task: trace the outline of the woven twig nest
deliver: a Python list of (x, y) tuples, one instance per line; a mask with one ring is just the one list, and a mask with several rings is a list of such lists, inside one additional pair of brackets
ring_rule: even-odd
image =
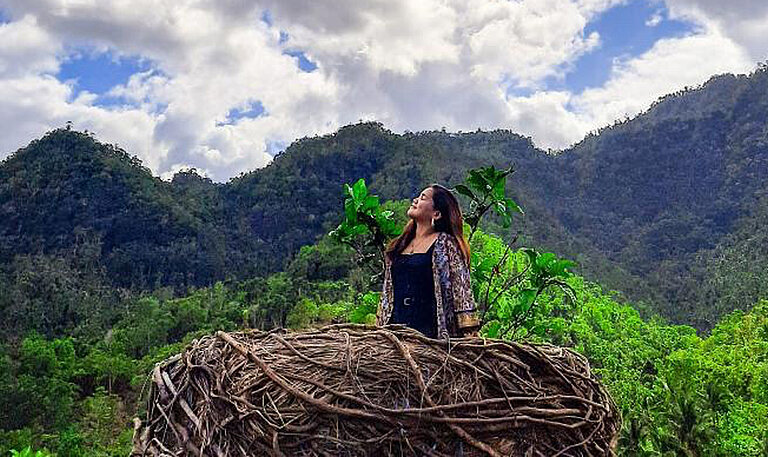
[(133, 456), (251, 456), (255, 455), (298, 456), (454, 455), (573, 456), (611, 455), (620, 420), (613, 401), (591, 373), (585, 358), (571, 351), (547, 345), (529, 345), (475, 338), (446, 341), (430, 339), (401, 325), (378, 328), (347, 324), (307, 332), (261, 331), (216, 334), (196, 340), (181, 354), (157, 365), (152, 373), (146, 421), (136, 420)]

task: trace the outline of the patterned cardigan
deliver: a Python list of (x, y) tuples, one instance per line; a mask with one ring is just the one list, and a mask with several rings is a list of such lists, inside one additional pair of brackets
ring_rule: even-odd
[[(476, 313), (476, 307), (470, 284), (470, 272), (463, 259), (457, 240), (451, 235), (445, 232), (440, 232), (435, 242), (432, 257), (433, 277), (437, 311), (437, 335), (441, 340), (449, 337), (460, 337), (464, 331), (474, 329), (479, 325)], [(385, 267), (383, 287), (376, 318), (376, 326), (386, 325), (393, 315), (394, 295), (391, 271), (391, 262), (385, 255)]]

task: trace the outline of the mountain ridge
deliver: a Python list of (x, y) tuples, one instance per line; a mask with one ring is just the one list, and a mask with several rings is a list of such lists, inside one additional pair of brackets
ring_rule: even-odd
[[(514, 222), (525, 244), (539, 246), (580, 261), (582, 273), (643, 303), (676, 322), (693, 322), (702, 329), (716, 314), (749, 304), (768, 290), (753, 287), (714, 311), (710, 310), (726, 288), (723, 276), (697, 291), (698, 286), (728, 269), (701, 256), (708, 251), (728, 258), (752, 240), (738, 227), (758, 227), (768, 171), (768, 70), (763, 67), (748, 76), (719, 75), (700, 87), (663, 97), (640, 115), (601, 129), (568, 149), (552, 155), (536, 148), (530, 138), (505, 130), (460, 133), (430, 132), (395, 134), (375, 122), (344, 126), (333, 134), (296, 140), (266, 167), (236, 176), (226, 183), (215, 183), (193, 171), (177, 173), (169, 183), (154, 177), (135, 157), (79, 132), (57, 129), (0, 162), (0, 264), (9, 266), (15, 257), (36, 252), (56, 256), (67, 255), (84, 235), (97, 245), (108, 276), (115, 286), (143, 289), (167, 285), (178, 288), (205, 285), (219, 279), (242, 278), (280, 270), (301, 246), (313, 243), (337, 223), (342, 202), (342, 185), (364, 177), (372, 191), (387, 200), (409, 198), (430, 182), (459, 184), (468, 169), (486, 165), (517, 166), (507, 188), (528, 213)], [(511, 239), (512, 229), (500, 235)], [(761, 278), (758, 267), (749, 267)], [(489, 229), (499, 230), (492, 220)]]

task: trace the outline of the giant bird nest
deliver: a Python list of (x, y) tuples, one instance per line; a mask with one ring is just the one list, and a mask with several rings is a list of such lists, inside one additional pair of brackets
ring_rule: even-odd
[(194, 341), (183, 353), (157, 365), (152, 373), (146, 421), (137, 420), (132, 456), (371, 456), (386, 455), (609, 456), (621, 422), (612, 399), (591, 373), (586, 359), (574, 352), (549, 345), (516, 344), (504, 341), (470, 338), (447, 341), (431, 339), (401, 326), (376, 328), (348, 323), (306, 332), (258, 331), (231, 333), (220, 332)]

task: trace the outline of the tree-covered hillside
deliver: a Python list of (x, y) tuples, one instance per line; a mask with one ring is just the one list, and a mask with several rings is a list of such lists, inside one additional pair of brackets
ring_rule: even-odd
[(601, 130), (570, 149), (554, 155), (536, 149), (529, 139), (508, 131), (458, 133), (432, 132), (394, 134), (376, 122), (345, 126), (334, 134), (297, 140), (267, 166), (218, 185), (192, 172), (178, 173), (170, 183), (155, 178), (126, 152), (98, 142), (89, 135), (60, 128), (11, 155), (0, 166), (0, 261), (7, 283), (19, 282), (19, 273), (29, 268), (43, 275), (58, 261), (100, 286), (144, 290), (171, 285), (179, 294), (190, 286), (205, 286), (222, 279), (243, 279), (281, 270), (301, 246), (312, 244), (336, 223), (342, 184), (364, 177), (373, 191), (386, 199), (410, 198), (431, 181), (451, 185), (459, 182), (467, 170), (481, 165), (516, 166), (510, 182), (514, 197), (527, 211), (511, 230), (501, 230), (498, 220), (488, 220), (483, 227), (508, 239), (519, 231), (525, 244), (539, 246), (578, 261), (581, 273), (676, 321), (708, 330), (722, 313), (754, 303), (763, 290), (766, 255), (761, 243), (768, 164), (768, 70), (764, 67), (749, 76), (720, 75), (699, 88), (668, 95), (638, 117)]
[[(222, 219), (221, 204), (216, 190), (211, 194), (194, 189), (193, 179), (178, 174), (173, 184), (155, 178), (139, 161), (121, 149), (97, 142), (89, 134), (61, 129), (53, 131), (7, 158), (0, 167), (0, 260), (5, 267), (24, 255), (50, 255), (87, 261), (105, 270), (113, 285), (146, 289), (161, 285), (179, 285), (209, 283), (226, 274), (222, 267), (224, 259), (217, 250), (217, 231)], [(202, 182), (201, 187), (215, 187), (211, 182)]]
[[(370, 266), (381, 259), (355, 249), (360, 238), (373, 240), (380, 250), (385, 244), (372, 224), (392, 235), (404, 224), (408, 200), (390, 200), (381, 205), (360, 180), (336, 195), (337, 207), (328, 207), (327, 222), (320, 222), (322, 237), (287, 257), (283, 271), (179, 292), (178, 288), (201, 279), (192, 275), (163, 287), (166, 270), (161, 269), (152, 292), (144, 281), (124, 289), (109, 267), (110, 253), (122, 247), (103, 243), (120, 224), (79, 218), (74, 235), (84, 231), (98, 236), (48, 245), (13, 254), (0, 279), (0, 453), (70, 456), (116, 456), (128, 454), (132, 429), (130, 418), (143, 413), (142, 388), (153, 364), (181, 351), (190, 340), (217, 330), (291, 328), (297, 329), (345, 321), (372, 323), (381, 287), (372, 280)], [(620, 455), (702, 455), (760, 457), (768, 448), (768, 402), (765, 391), (768, 314), (764, 300), (750, 311), (725, 313), (707, 337), (687, 325), (670, 325), (657, 318), (643, 319), (636, 310), (615, 300), (615, 295), (569, 271), (573, 264), (533, 244), (534, 236), (571, 249), (585, 240), (574, 235), (544, 205), (564, 196), (551, 191), (566, 181), (518, 172), (512, 175), (513, 186), (504, 186), (506, 172), (487, 167), (471, 170), (466, 179), (446, 182), (473, 201), (463, 206), (467, 216), (489, 199), (505, 204), (493, 209), (502, 219), (486, 223), (487, 230), (477, 230), (470, 216), (465, 232), (470, 234), (472, 291), (484, 322), (481, 331), (485, 337), (556, 344), (583, 353), (620, 408), (623, 422), (616, 451)], [(107, 146), (74, 155), (74, 170), (66, 172), (67, 160), (58, 161), (59, 181), (65, 181), (87, 167), (77, 162), (101, 164), (113, 158), (127, 162), (125, 184), (129, 196), (154, 196), (167, 206), (152, 206), (170, 225), (185, 220), (201, 236), (227, 237), (214, 245), (219, 255), (232, 256), (238, 246), (263, 255), (264, 240), (315, 235), (286, 229), (304, 222), (287, 217), (324, 206), (286, 199), (273, 203), (272, 214), (285, 222), (283, 229), (257, 239), (246, 222), (261, 202), (243, 197), (249, 187), (281, 197), (302, 189), (302, 177), (289, 173), (289, 157), (298, 165), (316, 160), (319, 168), (336, 155), (321, 148), (332, 136), (304, 143), (321, 149), (293, 149), (269, 167), (274, 175), (253, 173), (222, 186), (188, 172), (179, 174), (168, 184), (135, 167), (123, 152)], [(762, 292), (751, 275), (731, 260), (763, 256), (761, 228), (768, 206), (758, 205), (759, 210), (739, 219), (723, 242), (699, 254), (701, 262), (689, 281), (724, 288), (735, 277), (742, 288), (726, 289), (741, 301)], [(490, 232), (503, 233), (504, 219), (516, 205), (507, 189), (519, 200), (542, 205), (538, 211), (525, 207), (524, 228), (529, 231), (520, 250)], [(456, 150), (443, 146), (441, 154), (451, 149), (452, 165), (475, 149), (458, 147), (484, 133), (460, 137), (440, 133), (416, 135), (425, 146), (443, 138)], [(347, 128), (344, 134), (360, 129), (372, 135), (372, 143), (389, 138), (389, 152), (417, 139), (390, 134), (374, 123)], [(535, 172), (539, 160), (552, 172), (562, 160), (531, 149), (517, 155)], [(162, 231), (147, 230), (140, 248), (151, 252), (167, 245)], [(8, 160), (46, 161), (46, 154), (56, 158), (56, 151), (29, 148)], [(33, 147), (59, 137), (96, 145), (88, 135), (57, 130)], [(612, 260), (586, 249), (581, 259), (593, 254), (591, 267), (599, 271)], [(129, 204), (117, 211), (137, 215), (132, 229), (142, 231), (140, 213), (131, 213), (137, 205)], [(67, 199), (58, 197), (34, 201), (51, 209)], [(171, 239), (171, 246), (195, 245), (192, 236)], [(201, 265), (185, 264), (182, 249), (177, 265), (192, 272)], [(40, 188), (54, 196), (55, 180)], [(498, 144), (488, 141), (483, 152), (492, 153)], [(251, 245), (237, 243), (238, 236), (259, 242)], [(78, 198), (96, 198), (87, 187)], [(12, 197), (5, 200), (7, 209), (21, 201)], [(752, 257), (736, 249), (748, 245)], [(327, 183), (315, 180), (318, 193)], [(233, 277), (236, 267), (223, 263)], [(141, 262), (133, 266), (141, 279)], [(501, 144), (511, 136), (500, 132)], [(249, 263), (257, 270), (259, 257)]]
[[(694, 281), (693, 271), (707, 270), (705, 276), (718, 276), (718, 271), (728, 267), (702, 253), (716, 250), (721, 257), (725, 252), (746, 251), (744, 244), (762, 231), (753, 221), (760, 216), (760, 201), (768, 190), (768, 68), (764, 67), (749, 76), (724, 75), (714, 78), (700, 88), (666, 96), (638, 118), (602, 130), (561, 155), (557, 196), (549, 205), (570, 234), (586, 238), (601, 252), (645, 284), (645, 291), (635, 290), (604, 277), (604, 283), (627, 292), (635, 299), (645, 298), (655, 302), (659, 311), (676, 321), (709, 328), (719, 312), (745, 306), (759, 297), (745, 276), (761, 273), (768, 258), (751, 256), (755, 263), (741, 263), (743, 275), (730, 277), (731, 284), (702, 289), (701, 275)], [(743, 299), (722, 304), (723, 295), (732, 295), (737, 288)], [(752, 235), (744, 234), (744, 227), (753, 227)]]

